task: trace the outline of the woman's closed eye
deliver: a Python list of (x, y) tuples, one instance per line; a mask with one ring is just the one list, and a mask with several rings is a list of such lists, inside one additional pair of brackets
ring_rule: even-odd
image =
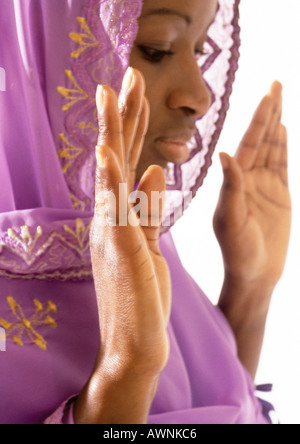
[(169, 50), (162, 50), (154, 48), (148, 47), (150, 46), (139, 45), (138, 47), (142, 54), (144, 58), (148, 61), (152, 63), (158, 63), (162, 62), (164, 58), (170, 57), (175, 54), (174, 53), (173, 51)]
[(197, 60), (198, 60), (203, 57), (208, 55), (210, 53), (207, 50), (203, 49), (197, 49), (199, 50), (195, 50), (195, 56)]
[[(172, 56), (176, 53), (170, 50), (163, 50), (154, 48), (144, 45), (139, 45), (138, 48), (141, 52), (144, 58), (151, 63), (160, 63), (166, 58), (172, 57)], [(195, 57), (197, 60), (206, 55), (207, 55), (207, 51), (206, 51), (202, 49), (196, 49), (195, 52)]]

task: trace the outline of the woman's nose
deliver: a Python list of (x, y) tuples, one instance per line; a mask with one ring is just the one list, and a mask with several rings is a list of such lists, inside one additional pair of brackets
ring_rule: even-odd
[(182, 64), (176, 73), (171, 74), (173, 79), (172, 83), (174, 86), (168, 97), (168, 102), (167, 104), (170, 109), (176, 110), (181, 109), (184, 113), (196, 118), (200, 118), (204, 116), (209, 109), (212, 103), (212, 96), (204, 80), (200, 69), (194, 57), (191, 63)]

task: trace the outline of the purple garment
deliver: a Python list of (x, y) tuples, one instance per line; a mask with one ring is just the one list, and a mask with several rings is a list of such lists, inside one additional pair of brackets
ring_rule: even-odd
[[(68, 411), (61, 410), (53, 414), (59, 405), (80, 391), (92, 371), (99, 343), (96, 302), (92, 281), (71, 283), (36, 281), (13, 281), (14, 300), (21, 303), (13, 308), (3, 296), (12, 294), (12, 283), (8, 280), (1, 280), (1, 316), (16, 326), (14, 334), (19, 335), (23, 318), (31, 322), (31, 327), (42, 337), (38, 338), (30, 329), (24, 328), (21, 337), (24, 346), (19, 345), (9, 336), (7, 343), (7, 351), (0, 354), (1, 366), (0, 397), (0, 423), (40, 423), (50, 416), (48, 423), (60, 423)], [(168, 331), (170, 338), (170, 359), (161, 376), (158, 391), (152, 406), (149, 423), (158, 424), (168, 423), (205, 424), (265, 424), (267, 420), (263, 417), (261, 405), (255, 397), (254, 388), (249, 376), (238, 360), (234, 338), (225, 319), (219, 310), (211, 304), (181, 265), (171, 235), (167, 233), (161, 237), (161, 247), (170, 267), (173, 286), (173, 307)], [(72, 415), (67, 421), (72, 422)], [(47, 305), (50, 300), (52, 308)], [(48, 315), (53, 321), (47, 320)]]
[[(0, 326), (6, 332), (6, 352), (0, 352), (0, 423), (72, 423), (72, 404), (66, 407), (66, 401), (79, 393), (92, 371), (99, 344), (99, 328), (89, 249), (89, 226), (93, 212), (94, 192), (94, 147), (97, 131), (94, 96), (97, 83), (110, 83), (117, 90), (128, 61), (128, 55), (135, 36), (141, 5), (141, 0), (124, 0), (116, 2), (105, 0), (0, 0), (0, 64), (6, 71), (6, 91), (0, 95)], [(149, 423), (266, 423), (249, 376), (237, 358), (235, 342), (227, 322), (218, 309), (212, 305), (182, 267), (169, 232), (161, 236), (162, 250), (170, 266), (173, 288), (173, 305), (169, 331), (171, 346), (170, 358), (160, 380), (160, 385), (151, 410)], [(199, 134), (191, 153), (191, 158), (181, 170), (169, 171), (169, 189), (179, 189), (179, 198), (175, 206), (181, 205), (182, 191), (195, 190), (201, 185), (211, 161), (211, 156), (225, 117), (238, 57), (237, 0), (220, 0), (220, 9), (207, 44), (213, 49), (202, 67), (214, 96), (213, 106), (205, 119), (199, 121)]]

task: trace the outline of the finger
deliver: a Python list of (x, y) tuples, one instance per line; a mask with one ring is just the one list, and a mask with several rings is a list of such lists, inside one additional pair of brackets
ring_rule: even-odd
[(127, 167), (129, 164), (129, 160), (132, 147), (136, 132), (138, 127), (143, 106), (145, 90), (145, 82), (141, 72), (130, 67), (125, 74), (119, 99), (119, 109), (122, 117), (123, 127), (123, 135), (125, 155), (125, 160)]
[(253, 168), (258, 154), (258, 151), (262, 144), (265, 137), (266, 132), (272, 116), (273, 108), (273, 99), (269, 96), (265, 96), (260, 103), (257, 109), (254, 114), (253, 118), (249, 127), (244, 136), (238, 149), (235, 157), (243, 171), (247, 171)]
[(281, 120), (282, 114), (282, 92), (283, 88), (281, 83), (277, 81), (274, 81), (271, 86), (270, 93), (270, 95), (273, 99), (274, 100), (275, 112), (278, 116), (278, 119)]
[(288, 138), (286, 126), (282, 125), (281, 126), (280, 138), (281, 142), (281, 148), (280, 169), (280, 175), (281, 179), (284, 184), (284, 185), (288, 186)]
[(282, 147), (282, 129), (281, 124), (277, 124), (277, 127), (269, 143), (269, 152), (266, 161), (265, 165), (267, 168), (275, 173), (278, 173), (280, 168), (281, 155)]
[(222, 188), (224, 192), (236, 193), (240, 193), (244, 191), (244, 185), (242, 171), (238, 164), (236, 160), (225, 153), (220, 153), (220, 159), (223, 170), (224, 179)]
[(146, 236), (150, 249), (156, 254), (160, 253), (159, 243), (160, 231), (164, 208), (166, 185), (165, 177), (163, 169), (155, 165), (151, 165), (144, 174), (140, 182), (137, 193), (143, 193), (148, 199), (143, 199), (144, 205), (140, 205), (140, 217), (141, 225)]
[(224, 178), (217, 209), (214, 218), (214, 226), (216, 233), (221, 233), (233, 231), (237, 232), (244, 222), (246, 215), (246, 209), (244, 203), (244, 190), (245, 192), (244, 184), (243, 173), (236, 159), (224, 153), (220, 153), (220, 160), (222, 165)]
[(260, 148), (258, 151), (257, 157), (255, 162), (255, 166), (259, 168), (267, 167), (267, 161), (269, 153), (272, 149), (274, 145), (274, 138), (276, 139), (278, 135), (278, 126), (280, 122), (282, 114), (282, 85), (277, 81), (272, 84), (270, 92), (270, 96), (273, 101), (273, 106), (272, 115), (268, 126), (266, 132), (264, 139)]
[(99, 85), (97, 89), (96, 98), (99, 128), (98, 139), (97, 146), (106, 146), (113, 150), (116, 155), (120, 165), (124, 177), (124, 166), (125, 168), (124, 155), (123, 132), (121, 119), (119, 114), (118, 99), (116, 94), (113, 89), (108, 86)]
[(128, 179), (130, 193), (133, 189), (135, 184), (136, 176), (136, 172), (143, 147), (145, 138), (147, 132), (149, 120), (150, 110), (149, 104), (146, 98), (144, 96), (142, 109), (137, 129), (135, 134), (135, 138), (133, 142), (131, 151), (129, 159), (129, 181)]
[[(96, 146), (96, 163), (95, 186), (95, 215), (102, 225), (106, 225), (115, 226), (119, 224), (119, 204), (120, 198), (127, 203), (127, 187), (125, 193), (123, 188), (119, 186), (122, 181), (122, 172), (120, 166), (119, 160), (116, 154), (110, 147), (103, 145), (99, 146)], [(122, 191), (124, 195), (121, 195)]]

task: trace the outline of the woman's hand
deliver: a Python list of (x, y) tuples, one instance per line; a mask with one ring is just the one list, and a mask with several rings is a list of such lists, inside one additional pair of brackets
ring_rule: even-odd
[(214, 227), (223, 255), (225, 267), (225, 273), (245, 283), (252, 283), (259, 282), (265, 286), (274, 287), (282, 274), (286, 257), (290, 233), (291, 219), (291, 201), (288, 185), (287, 162), (287, 136), (285, 127), (281, 124), (282, 102), (282, 86), (276, 81), (272, 86), (271, 92), (261, 102), (234, 158), (221, 154), (221, 160), (224, 172), (224, 181), (219, 202), (214, 219)]
[(239, 357), (254, 379), (259, 361), (264, 334), (266, 320), (273, 290), (283, 272), (289, 242), (291, 222), (291, 202), (288, 184), (287, 145), (287, 136), (285, 127), (281, 124), (282, 102), (282, 86), (276, 81), (272, 86), (271, 92), (261, 102), (234, 158), (224, 154), (220, 155), (224, 173), (224, 183), (221, 191), (219, 203), (214, 218), (214, 229), (222, 251), (225, 269), (225, 277), (219, 303), (221, 309), (227, 318), (235, 334), (238, 347)]
[(97, 92), (97, 102), (99, 121), (99, 137), (96, 152), (97, 163), (95, 201), (95, 213), (90, 237), (93, 271), (98, 304), (101, 345), (95, 370), (76, 406), (76, 415), (79, 422), (126, 423), (137, 423), (146, 421), (157, 384), (158, 378), (168, 359), (169, 347), (167, 332), (171, 301), (171, 287), (168, 267), (159, 250), (159, 234), (163, 208), (161, 203), (155, 213), (151, 205), (151, 191), (162, 193), (165, 189), (164, 171), (159, 167), (153, 165), (144, 173), (137, 191), (146, 198), (139, 207), (140, 219), (128, 201), (128, 196), (132, 192), (135, 181), (135, 174), (148, 124), (149, 108), (145, 95), (145, 86), (143, 78), (139, 71), (129, 68), (124, 78), (123, 85), (119, 98), (111, 88), (100, 86)]

